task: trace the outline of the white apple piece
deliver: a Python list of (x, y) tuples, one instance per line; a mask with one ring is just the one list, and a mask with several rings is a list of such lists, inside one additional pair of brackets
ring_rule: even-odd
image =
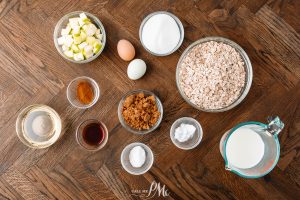
[(84, 57), (82, 53), (80, 52), (81, 53), (74, 54), (74, 60), (76, 61), (80, 61), (84, 60)]

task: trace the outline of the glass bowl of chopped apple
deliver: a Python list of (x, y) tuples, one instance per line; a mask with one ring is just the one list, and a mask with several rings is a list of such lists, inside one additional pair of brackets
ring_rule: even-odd
[(81, 11), (74, 11), (64, 16), (60, 19), (56, 25), (54, 32), (54, 43), (56, 48), (61, 56), (67, 60), (78, 64), (90, 62), (98, 57), (104, 49), (106, 41), (106, 35), (104, 27), (100, 20), (95, 16), (89, 13)]

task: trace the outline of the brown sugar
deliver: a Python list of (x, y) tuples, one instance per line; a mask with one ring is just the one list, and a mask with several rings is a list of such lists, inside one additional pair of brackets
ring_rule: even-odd
[(159, 118), (161, 113), (158, 110), (157, 104), (154, 96), (150, 96), (146, 97), (143, 93), (139, 93), (137, 94), (131, 95), (126, 98), (123, 104), (122, 114), (125, 121), (129, 126), (135, 129), (141, 130), (145, 130), (150, 128), (154, 125), (155, 125)]

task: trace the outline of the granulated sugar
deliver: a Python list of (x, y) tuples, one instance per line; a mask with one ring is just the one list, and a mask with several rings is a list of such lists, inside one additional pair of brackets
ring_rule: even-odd
[(157, 14), (148, 19), (143, 28), (142, 33), (142, 40), (145, 46), (152, 52), (158, 54), (166, 54), (171, 52), (178, 44), (180, 40), (180, 30), (178, 25), (174, 19), (174, 18), (167, 14)]
[(245, 80), (246, 74), (244, 66), (245, 64), (242, 59), (240, 54), (235, 49), (229, 45), (219, 42), (210, 41), (205, 43), (199, 44), (192, 48), (183, 60), (179, 71), (180, 87), (191, 102), (203, 109), (220, 109), (228, 106), (238, 99), (245, 84)]

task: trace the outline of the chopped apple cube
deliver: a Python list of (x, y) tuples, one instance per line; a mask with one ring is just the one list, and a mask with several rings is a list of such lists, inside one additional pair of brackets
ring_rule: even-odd
[(82, 39), (80, 35), (79, 36), (75, 36), (73, 37), (74, 39), (74, 43), (76, 44), (80, 44), (82, 41)]
[(73, 44), (72, 43), (71, 49), (72, 49), (74, 53), (79, 53), (80, 51), (79, 47), (77, 46), (79, 45)]
[(102, 34), (96, 34), (96, 38), (99, 38), (97, 39), (102, 40), (103, 36)]
[(62, 45), (62, 50), (65, 51), (69, 50), (69, 47), (68, 47), (64, 45)]
[(84, 47), (83, 52), (83, 54), (87, 60), (89, 58), (92, 56), (93, 56), (93, 47), (90, 45), (88, 45)]
[(74, 26), (78, 26), (79, 24), (79, 19), (81, 18), (77, 17), (75, 18), (71, 18), (69, 19), (69, 23), (72, 29)]
[(57, 41), (59, 45), (63, 45), (65, 41), (65, 37), (63, 36), (62, 36), (58, 38)]
[(77, 25), (73, 27), (72, 30), (72, 34), (80, 34), (80, 27), (81, 26)]
[(87, 36), (92, 36), (96, 33), (97, 27), (93, 24), (88, 24), (90, 25), (85, 25), (87, 26), (86, 31)]
[(69, 35), (65, 36), (65, 38), (64, 45), (68, 47), (72, 47), (71, 46), (73, 43), (73, 39), (71, 35)]
[(70, 25), (69, 27), (68, 25), (67, 27), (61, 30), (61, 34), (62, 36), (67, 35), (70, 33), (71, 29)]
[(82, 30), (80, 34), (82, 41), (85, 41), (87, 37), (87, 36), (85, 32), (85, 31)]
[(69, 50), (65, 51), (64, 50), (64, 54), (69, 58), (73, 58), (73, 54), (74, 56), (73, 51)]
[(74, 54), (74, 60), (76, 61), (80, 61), (84, 60), (84, 57), (82, 53), (81, 52), (79, 53)]
[(86, 39), (86, 41), (89, 45), (93, 45), (95, 43), (96, 39), (96, 38), (92, 36), (88, 36)]
[(78, 45), (79, 49), (84, 49), (84, 47), (88, 45), (86, 42), (84, 42)]
[(93, 51), (93, 53), (96, 54), (99, 52), (102, 46), (102, 44), (97, 42), (95, 44), (94, 42), (93, 48), (94, 46)]
[(96, 35), (101, 34), (101, 33), (100, 29), (97, 29), (95, 33)]
[(79, 15), (80, 19), (84, 20), (82, 19), (88, 19), (88, 18), (85, 13), (82, 13)]

